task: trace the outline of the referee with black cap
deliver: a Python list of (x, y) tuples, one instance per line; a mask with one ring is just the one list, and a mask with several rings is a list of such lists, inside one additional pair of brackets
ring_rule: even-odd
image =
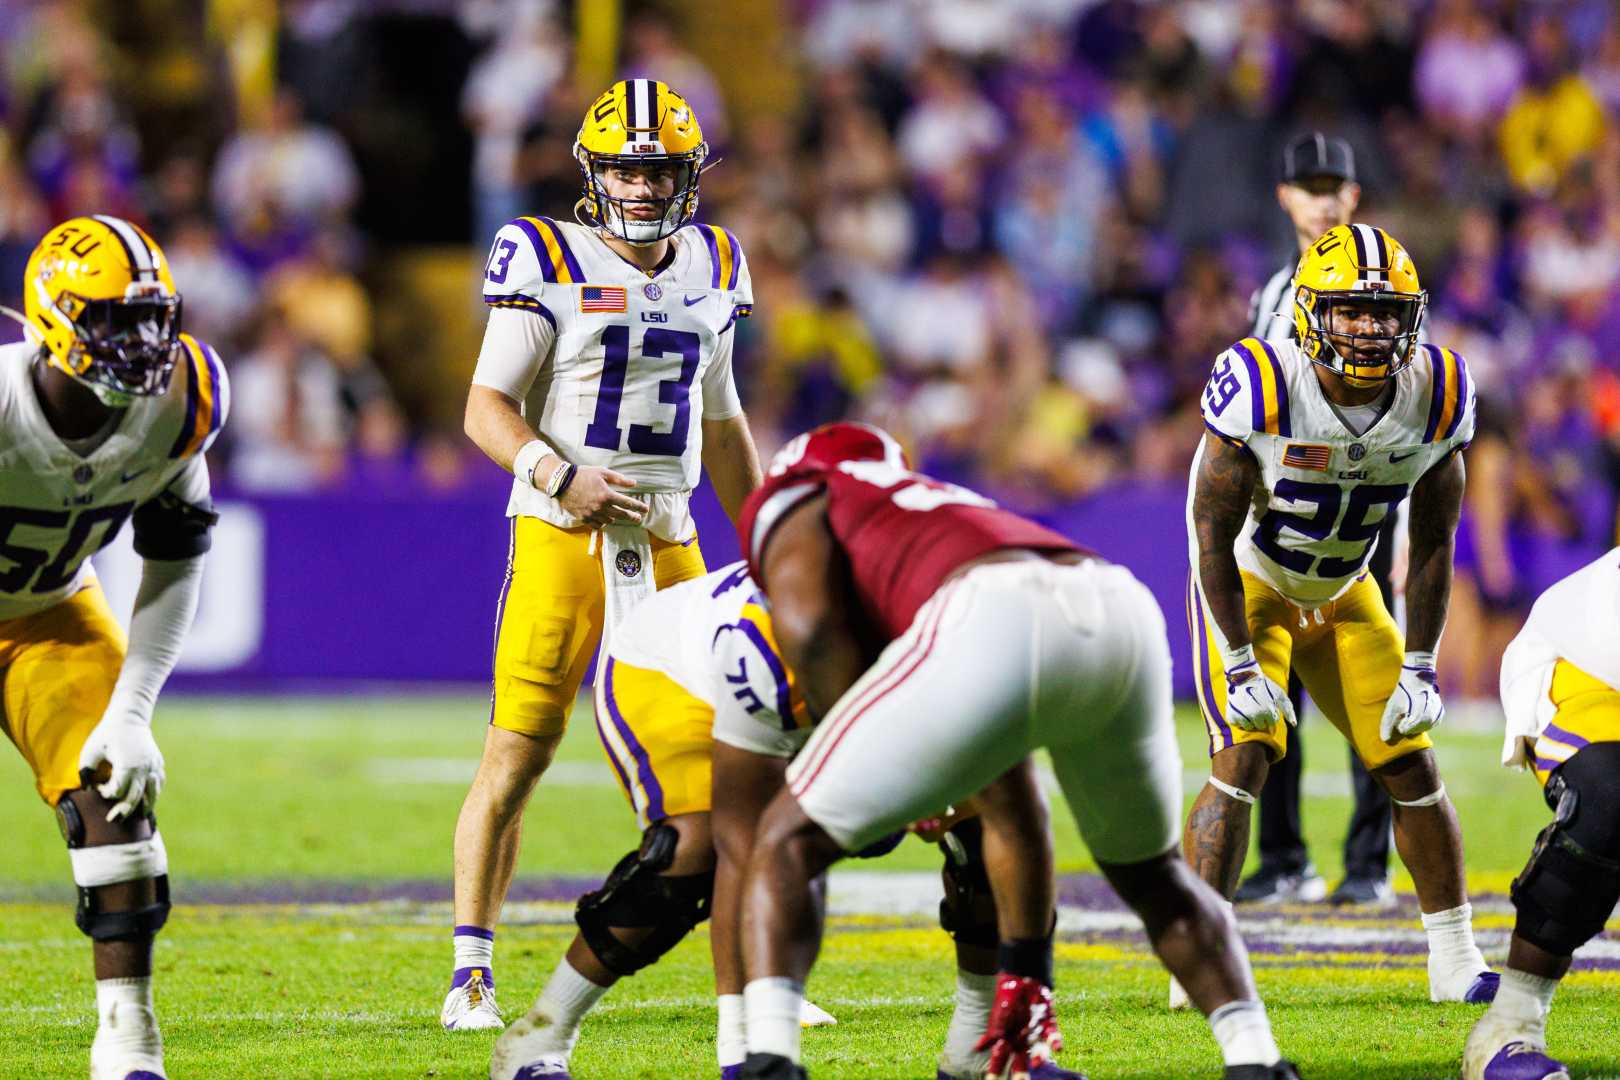
[[(1236, 902), (1321, 901), (1327, 886), (1310, 861), (1300, 824), (1303, 727), (1290, 732), (1289, 753), (1272, 767), (1259, 800), (1260, 868), (1236, 890)], [(1293, 223), (1299, 255), (1331, 228), (1350, 222), (1360, 199), (1352, 150), (1345, 140), (1314, 131), (1293, 139), (1284, 150), (1282, 181), (1276, 187), (1278, 201)], [(1352, 748), (1349, 755), (1356, 804), (1344, 847), (1345, 878), (1328, 899), (1332, 903), (1383, 903), (1392, 899), (1388, 871), (1392, 820), (1389, 798), (1367, 772)], [(1251, 299), (1252, 336), (1280, 343), (1294, 338), (1292, 283), (1298, 255), (1279, 269)], [(1390, 579), (1396, 516), (1385, 518), (1370, 568), (1388, 609), (1395, 611)], [(1290, 676), (1289, 692), (1298, 713), (1303, 695), (1298, 678)]]

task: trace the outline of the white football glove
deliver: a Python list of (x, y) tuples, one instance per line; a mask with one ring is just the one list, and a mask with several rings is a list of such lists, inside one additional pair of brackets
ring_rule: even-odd
[(155, 804), (165, 779), (164, 760), (151, 731), (150, 723), (124, 713), (109, 712), (91, 732), (80, 754), (79, 769), (95, 773), (104, 762), (111, 768), (110, 778), (95, 788), (103, 798), (116, 803), (106, 815), (109, 822), (149, 809)]
[(1297, 725), (1297, 716), (1284, 688), (1265, 675), (1258, 662), (1252, 644), (1223, 654), (1227, 684), (1226, 719), (1229, 725), (1249, 731), (1264, 731), (1273, 729), (1283, 719), (1291, 726)]
[(1425, 732), (1437, 726), (1444, 717), (1444, 705), (1438, 690), (1434, 652), (1406, 652), (1399, 680), (1386, 705), (1381, 722), (1381, 736), (1386, 743)]

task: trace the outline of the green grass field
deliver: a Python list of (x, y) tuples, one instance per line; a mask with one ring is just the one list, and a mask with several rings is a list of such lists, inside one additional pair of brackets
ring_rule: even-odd
[[(435, 1020), (450, 968), (448, 882), (451, 828), (481, 743), (484, 702), (471, 693), (445, 696), (165, 700), (157, 723), (170, 774), (160, 809), (178, 906), (157, 947), (158, 995), (172, 1080), (224, 1077), (484, 1077), (490, 1036), (442, 1033)], [(1244, 928), (1280, 1042), (1310, 1079), (1365, 1077), (1404, 1080), (1453, 1077), (1475, 1008), (1427, 1003), (1419, 923), (1408, 904), (1395, 912), (1335, 918), (1316, 906), (1244, 914)], [(806, 1060), (816, 1078), (931, 1078), (949, 1012), (952, 977), (949, 943), (916, 900), (938, 859), (932, 848), (910, 841), (888, 858), (833, 882), (834, 917), (810, 995), (840, 1018), (839, 1026), (806, 1032)], [(0, 872), (0, 1079), (83, 1076), (95, 1015), (87, 942), (72, 925), (67, 856), (18, 756), (0, 754), (0, 818), (8, 822)], [(570, 912), (566, 879), (597, 879), (635, 840), (634, 824), (595, 744), (587, 706), (530, 808), (516, 891), (497, 943), (501, 1001), (509, 1015), (527, 1007), (571, 933)], [(1220, 1058), (1201, 1018), (1164, 1011), (1164, 974), (1116, 914), (1065, 906), (1058, 950), (1059, 1004), (1069, 1047), (1061, 1061), (1103, 1077), (1217, 1077)], [(580, 1080), (714, 1076), (707, 935), (700, 931), (656, 967), (615, 989), (589, 1021), (574, 1061)], [(1488, 956), (1499, 960), (1513, 916), (1502, 895), (1547, 815), (1533, 780), (1497, 768), (1498, 735), (1441, 729), (1440, 759), (1468, 841), (1479, 932)], [(1577, 1077), (1620, 1076), (1620, 945), (1608, 937), (1560, 992), (1548, 1034)], [(1317, 864), (1332, 879), (1349, 802), (1342, 745), (1324, 724), (1313, 727), (1305, 813)], [(1059, 815), (1059, 864), (1067, 875), (1092, 869), (1066, 815)], [(1201, 726), (1189, 712), (1180, 721), (1190, 791), (1204, 765)], [(863, 898), (882, 893), (887, 902), (863, 910)]]

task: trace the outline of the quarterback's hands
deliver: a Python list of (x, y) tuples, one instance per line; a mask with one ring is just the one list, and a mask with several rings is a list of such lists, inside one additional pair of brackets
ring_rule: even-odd
[(1285, 721), (1291, 726), (1297, 725), (1297, 716), (1284, 688), (1264, 674), (1251, 644), (1224, 654), (1225, 675), (1227, 680), (1226, 719), (1229, 725), (1248, 731), (1262, 731), (1274, 729), (1280, 721)]
[(1438, 692), (1434, 652), (1407, 652), (1404, 657), (1400, 677), (1383, 713), (1380, 730), (1382, 738), (1386, 743), (1425, 732), (1437, 726), (1444, 717), (1444, 705)]
[(1051, 989), (1036, 979), (1003, 972), (997, 976), (995, 999), (985, 1033), (974, 1047), (976, 1052), (990, 1051), (986, 1080), (1026, 1080), (1032, 1071), (1049, 1061), (1063, 1046), (1055, 1014), (1055, 1006)]
[(634, 486), (633, 480), (611, 469), (591, 466), (579, 466), (576, 475), (558, 500), (563, 509), (588, 524), (599, 527), (620, 524), (634, 524), (643, 521), (648, 509), (647, 503), (617, 490)]
[(107, 821), (111, 822), (151, 808), (158, 797), (165, 778), (164, 759), (152, 734), (150, 724), (142, 719), (119, 714), (107, 714), (91, 732), (81, 752), (79, 763), (80, 774), (89, 786), (104, 764), (110, 768), (110, 779), (94, 785), (101, 797), (115, 803), (107, 815)]

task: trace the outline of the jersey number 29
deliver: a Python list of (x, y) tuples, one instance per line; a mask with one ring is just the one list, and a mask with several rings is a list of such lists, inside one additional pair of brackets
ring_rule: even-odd
[[(679, 354), (681, 361), (679, 375), (658, 383), (659, 403), (675, 406), (675, 414), (668, 432), (655, 431), (650, 425), (631, 424), (628, 433), (628, 451), (638, 454), (680, 456), (686, 447), (690, 418), (690, 388), (699, 366), (701, 338), (694, 332), (655, 327), (646, 330), (642, 338), (641, 355), (647, 359)], [(619, 451), (625, 435), (619, 425), (619, 416), (630, 355), (629, 344), (630, 327), (622, 324), (605, 327), (602, 337), (604, 363), (594, 416), (585, 433), (585, 443), (593, 447), (613, 451)]]

